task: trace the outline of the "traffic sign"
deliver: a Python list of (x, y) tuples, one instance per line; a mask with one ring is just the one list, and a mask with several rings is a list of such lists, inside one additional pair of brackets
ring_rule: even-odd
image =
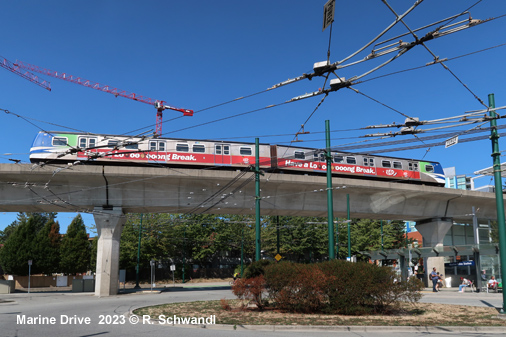
[(283, 257), (279, 254), (278, 253), (275, 257), (275, 258), (279, 263), (279, 260), (283, 259), (281, 258)]
[(334, 20), (334, 18), (335, 0), (329, 0), (324, 6), (324, 14), (323, 27), (322, 31), (324, 31)]
[(453, 137), (447, 140), (446, 140), (445, 144), (445, 148), (447, 148), (451, 146), (456, 145), (458, 142), (458, 135), (457, 135)]

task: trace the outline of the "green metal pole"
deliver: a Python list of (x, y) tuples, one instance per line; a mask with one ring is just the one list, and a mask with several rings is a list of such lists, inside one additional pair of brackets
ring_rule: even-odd
[(256, 245), (256, 251), (255, 260), (258, 261), (261, 259), (261, 244), (260, 239), (261, 241), (260, 222), (260, 181), (259, 177), (260, 173), (259, 164), (259, 139), (255, 138), (255, 185), (256, 196), (255, 201), (255, 209), (256, 221), (255, 225), (256, 231), (255, 237)]
[(241, 278), (243, 277), (244, 267), (244, 229), (245, 225), (243, 224), (242, 232), (241, 249)]
[(381, 250), (384, 251), (384, 238), (383, 225), (383, 221), (382, 219), (380, 223), (381, 227)]
[(143, 217), (143, 213), (141, 213), (140, 223), (138, 239), (138, 247), (137, 258), (136, 277), (136, 286), (133, 288), (138, 289), (140, 288), (139, 282), (140, 264), (140, 255), (141, 243), (142, 223)]
[[(499, 143), (498, 141), (499, 137), (497, 130), (497, 120), (495, 119), (490, 120), (491, 130), (492, 152), (495, 187), (498, 226), (499, 238), (499, 249), (501, 269), (501, 276), (504, 289), (506, 277), (506, 229), (504, 205), (502, 183), (500, 158)], [(488, 99), (490, 108), (495, 108), (495, 101), (494, 94), (489, 94)], [(503, 290), (503, 305), (500, 312), (504, 314), (506, 310), (506, 294)], [(489, 113), (491, 117), (498, 117), (495, 111), (491, 110)]]
[(328, 219), (328, 240), (329, 260), (335, 259), (334, 236), (334, 228), (333, 205), (332, 180), (332, 158), (330, 146), (330, 124), (328, 119), (325, 122), (326, 146), (326, 160), (327, 166), (326, 170), (327, 174), (327, 197)]
[(183, 285), (185, 282), (185, 274), (186, 256), (186, 227), (187, 229), (186, 225), (184, 228), (184, 232), (183, 249), (183, 266), (182, 281)]
[[(348, 258), (351, 262), (351, 237), (350, 222), (348, 221), (347, 226), (348, 244)], [(347, 220), (351, 220), (350, 219), (350, 207), (349, 194), (347, 194)]]
[(280, 254), (280, 237), (279, 220), (279, 216), (276, 216), (276, 220), (277, 224), (276, 228), (277, 236), (277, 254)]

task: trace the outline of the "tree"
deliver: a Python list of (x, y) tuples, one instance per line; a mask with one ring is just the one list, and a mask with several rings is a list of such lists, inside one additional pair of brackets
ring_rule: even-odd
[(71, 274), (82, 273), (87, 272), (90, 266), (90, 257), (91, 247), (83, 220), (79, 213), (72, 221), (70, 225), (68, 226), (66, 235), (62, 238), (60, 253), (60, 269), (62, 273)]
[[(350, 223), (351, 241), (351, 254), (356, 256), (360, 251), (377, 250), (381, 250), (381, 220), (361, 219), (359, 220), (355, 219)], [(404, 247), (406, 246), (405, 229), (405, 225), (403, 221), (383, 221), (383, 249), (394, 249)], [(347, 224), (340, 224), (340, 231), (341, 234), (339, 238), (341, 256), (347, 256)]]
[(0, 229), (0, 243), (5, 243), (10, 236), (16, 229), (19, 224), (16, 220), (9, 225), (2, 231)]
[(60, 249), (61, 239), (59, 223), (54, 221), (54, 219), (49, 219), (41, 230), (37, 234), (34, 244), (34, 257), (37, 262), (34, 269), (39, 273), (48, 274), (59, 272), (60, 262)]
[(5, 243), (9, 237), (15, 230), (20, 223), (25, 223), (30, 217), (34, 217), (36, 227), (35, 228), (35, 232), (39, 231), (49, 219), (54, 219), (57, 213), (39, 213), (23, 212), (19, 212), (17, 216), (17, 220), (13, 222), (4, 229), (4, 231), (0, 231), (0, 243)]
[[(0, 251), (0, 262), (5, 273), (23, 276), (28, 274), (28, 260), (34, 260), (35, 255), (33, 242), (35, 241), (36, 235), (36, 230), (38, 226), (37, 221), (34, 217), (22, 219), (13, 232), (5, 242), (4, 247)], [(35, 271), (38, 261), (34, 261), (33, 267)]]

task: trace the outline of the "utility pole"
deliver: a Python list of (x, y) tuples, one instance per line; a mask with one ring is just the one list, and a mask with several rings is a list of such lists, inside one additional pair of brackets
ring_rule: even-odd
[(327, 197), (328, 219), (328, 242), (329, 256), (329, 260), (335, 259), (334, 234), (333, 204), (332, 181), (332, 158), (330, 146), (330, 124), (328, 119), (325, 122), (326, 146), (326, 157), (327, 169), (326, 167), (327, 175)]
[[(499, 237), (499, 249), (501, 270), (501, 274), (504, 288), (504, 282), (506, 278), (506, 229), (504, 205), (502, 184), (501, 165), (500, 160), (499, 141), (498, 143), (499, 136), (497, 130), (497, 120), (494, 118), (499, 117), (494, 110), (489, 110), (489, 116), (493, 118), (490, 120), (491, 130), (492, 153), (495, 188), (496, 199), (497, 217)], [(489, 94), (488, 97), (489, 107), (493, 109), (495, 108), (495, 101), (494, 94)], [(506, 294), (503, 289), (503, 305), (500, 312), (505, 315), (506, 307)]]

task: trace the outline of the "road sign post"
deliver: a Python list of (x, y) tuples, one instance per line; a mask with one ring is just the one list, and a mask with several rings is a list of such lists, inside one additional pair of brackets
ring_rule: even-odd
[(32, 260), (28, 260), (29, 271), (28, 286), (28, 293), (30, 293), (30, 284), (31, 274), (31, 270)]

